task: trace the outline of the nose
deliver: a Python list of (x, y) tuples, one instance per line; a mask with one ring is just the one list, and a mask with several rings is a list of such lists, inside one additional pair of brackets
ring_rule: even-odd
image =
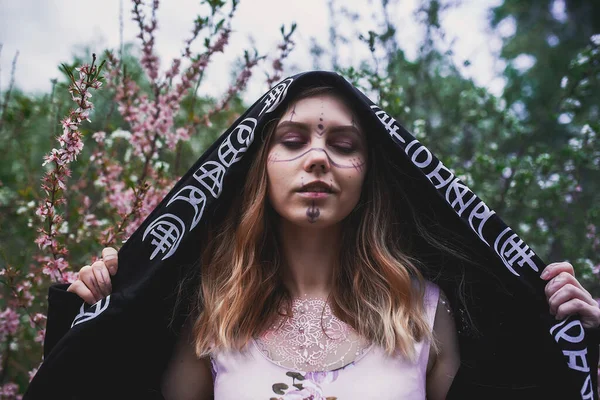
[(327, 154), (324, 149), (318, 148), (312, 148), (306, 155), (304, 162), (304, 168), (306, 172), (316, 172), (325, 173), (329, 171), (331, 167), (329, 158)]

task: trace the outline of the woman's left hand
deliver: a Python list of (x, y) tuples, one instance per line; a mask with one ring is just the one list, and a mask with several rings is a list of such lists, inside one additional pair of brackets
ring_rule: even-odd
[(550, 306), (550, 313), (560, 320), (575, 314), (579, 315), (582, 323), (585, 328), (595, 328), (600, 326), (600, 308), (597, 302), (575, 277), (573, 266), (567, 262), (561, 262), (557, 263), (552, 263), (545, 267), (540, 277), (548, 282), (545, 288), (545, 293)]

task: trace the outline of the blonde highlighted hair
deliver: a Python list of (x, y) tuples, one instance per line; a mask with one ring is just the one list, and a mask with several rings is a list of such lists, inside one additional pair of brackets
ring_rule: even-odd
[[(275, 229), (278, 217), (268, 201), (267, 159), (271, 138), (277, 124), (275, 119), (267, 125), (265, 138), (250, 166), (242, 193), (230, 204), (225, 218), (207, 234), (200, 262), (200, 286), (197, 291), (193, 324), (196, 354), (201, 357), (216, 349), (242, 349), (251, 338), (260, 335), (283, 308), (291, 315), (291, 298), (281, 279), (281, 270), (284, 263)], [(414, 357), (414, 343), (432, 337), (423, 306), (424, 279), (416, 262), (406, 250), (407, 238), (402, 237), (402, 221), (398, 215), (397, 207), (387, 190), (388, 181), (392, 175), (389, 164), (375, 146), (368, 132), (364, 132), (370, 144), (367, 172), (359, 202), (350, 215), (345, 218), (340, 256), (334, 270), (335, 278), (329, 301), (335, 314), (352, 327), (364, 338), (385, 349), (388, 354), (398, 352), (408, 358)], [(326, 94), (344, 99), (330, 87), (308, 89), (295, 97), (294, 103), (303, 98)]]

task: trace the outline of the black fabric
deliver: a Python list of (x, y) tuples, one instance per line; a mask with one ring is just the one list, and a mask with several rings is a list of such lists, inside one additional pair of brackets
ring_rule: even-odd
[(263, 128), (304, 88), (323, 85), (335, 87), (351, 104), (376, 156), (385, 159), (388, 190), (403, 216), (418, 215), (427, 235), (433, 235), (466, 257), (454, 256), (431, 246), (414, 224), (405, 223), (400, 238), (421, 261), (425, 276), (439, 285), (450, 298), (459, 331), (461, 366), (448, 398), (575, 399), (596, 399), (598, 349), (575, 317), (558, 322), (549, 314), (544, 292), (545, 282), (538, 276), (545, 264), (508, 226), (405, 129), (338, 74), (318, 71), (299, 74), (283, 80), (257, 101), (205, 152), (128, 240), (119, 252), (119, 272), (114, 278), (112, 295), (93, 306), (81, 307), (82, 302), (60, 287), (50, 288), (49, 314), (44, 361), (23, 399), (160, 398), (159, 382), (183, 319), (178, 313), (174, 325), (168, 326), (175, 303), (176, 287), (182, 276), (197, 263), (199, 242), (208, 223), (219, 220), (242, 188), (249, 165), (260, 145)]

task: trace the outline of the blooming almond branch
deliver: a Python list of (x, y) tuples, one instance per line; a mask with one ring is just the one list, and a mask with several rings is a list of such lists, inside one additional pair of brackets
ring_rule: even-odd
[(293, 23), (288, 33), (285, 32), (285, 27), (282, 25), (280, 29), (283, 39), (282, 43), (278, 46), (279, 52), (279, 56), (273, 60), (272, 65), (273, 70), (273, 74), (267, 74), (267, 84), (269, 88), (281, 80), (282, 76), (283, 68), (283, 62), (289, 55), (295, 46), (295, 42), (291, 38), (297, 27), (296, 23)]
[[(119, 60), (112, 54), (108, 52), (108, 71), (107, 78), (108, 86), (115, 89), (115, 99), (120, 113), (128, 124), (127, 139), (131, 147), (131, 157), (142, 162), (141, 171), (135, 171), (139, 163), (134, 163), (126, 170), (107, 154), (104, 144), (107, 135), (101, 131), (93, 135), (99, 145), (91, 158), (98, 168), (99, 177), (95, 184), (103, 191), (108, 204), (120, 218), (113, 226), (108, 226), (102, 233), (104, 245), (111, 245), (124, 234), (127, 238), (137, 227), (166, 193), (165, 190), (174, 182), (156, 173), (154, 165), (159, 158), (159, 151), (164, 148), (174, 150), (180, 141), (188, 141), (192, 127), (174, 127), (175, 118), (179, 112), (182, 99), (202, 74), (214, 54), (223, 51), (228, 42), (231, 31), (230, 22), (237, 6), (237, 1), (233, 1), (233, 6), (227, 17), (215, 24), (209, 36), (217, 38), (213, 41), (206, 37), (205, 43), (206, 51), (195, 56), (191, 54), (190, 45), (203, 28), (212, 26), (211, 22), (225, 3), (218, 1), (211, 3), (211, 15), (204, 18), (197, 18), (191, 38), (186, 41), (182, 57), (189, 59), (190, 65), (180, 74), (181, 60), (174, 60), (171, 68), (165, 74), (164, 84), (159, 84), (158, 58), (154, 56), (154, 36), (157, 25), (155, 17), (159, 2), (154, 0), (151, 7), (152, 18), (148, 24), (141, 9), (143, 0), (134, 0), (133, 18), (138, 24), (140, 31), (139, 37), (142, 41), (143, 53), (141, 63), (152, 84), (151, 94), (144, 93), (132, 78), (125, 73), (120, 77)], [(181, 75), (179, 83), (172, 88), (171, 81)], [(133, 179), (129, 179), (134, 185), (126, 183), (123, 178), (131, 175)], [(249, 59), (250, 64), (257, 63)]]
[(48, 171), (43, 178), (42, 188), (46, 195), (39, 203), (36, 213), (45, 225), (38, 229), (39, 234), (35, 242), (41, 250), (47, 249), (50, 255), (38, 257), (38, 261), (44, 265), (43, 272), (57, 281), (70, 281), (73, 277), (64, 273), (69, 264), (65, 258), (69, 251), (57, 241), (58, 232), (64, 222), (62, 217), (56, 210), (57, 206), (63, 205), (66, 201), (62, 193), (67, 190), (66, 181), (71, 174), (68, 165), (76, 159), (83, 147), (82, 134), (78, 128), (84, 120), (90, 121), (89, 115), (94, 105), (88, 100), (92, 97), (90, 89), (99, 89), (102, 84), (100, 75), (104, 62), (97, 66), (95, 65), (96, 57), (94, 53), (92, 64), (82, 66), (76, 69), (79, 73), (79, 79), (76, 79), (68, 67), (63, 64), (63, 69), (72, 82), (69, 88), (73, 101), (77, 104), (77, 108), (71, 110), (68, 117), (62, 120), (63, 133), (57, 138), (60, 145), (58, 149), (54, 148), (45, 156), (43, 165), (52, 164), (54, 168)]
[(234, 84), (229, 87), (225, 95), (217, 105), (207, 113), (204, 115), (204, 122), (207, 126), (211, 126), (210, 118), (214, 115), (226, 109), (235, 95), (244, 91), (250, 78), (251, 78), (253, 69), (261, 60), (265, 59), (265, 56), (259, 56), (256, 50), (252, 56), (246, 50), (244, 54), (244, 66), (238, 75)]

